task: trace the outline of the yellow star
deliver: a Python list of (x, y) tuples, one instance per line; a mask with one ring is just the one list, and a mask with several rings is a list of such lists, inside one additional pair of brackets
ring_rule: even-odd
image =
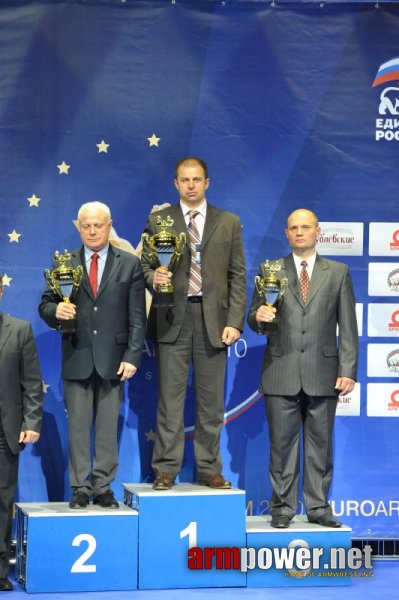
[(19, 236), (20, 238), (21, 234), (17, 233), (15, 229), (10, 233), (6, 235), (8, 235), (10, 239), (10, 243), (14, 242), (19, 243)]
[(150, 431), (145, 433), (148, 443), (150, 441), (155, 441), (155, 432), (151, 429)]
[(27, 198), (27, 199), (29, 203), (30, 207), (39, 207), (39, 202), (42, 200), (34, 194), (32, 196)]
[(3, 282), (3, 286), (7, 286), (10, 287), (10, 282), (11, 282), (13, 278), (8, 277), (6, 273), (4, 273), (2, 278)]
[(69, 174), (68, 171), (70, 167), (70, 165), (68, 165), (63, 161), (61, 164), (57, 165), (57, 167), (59, 170), (59, 174)]
[(108, 144), (103, 140), (98, 144), (95, 145), (98, 147), (98, 153), (108, 153), (108, 146), (109, 148), (110, 144)]
[(147, 139), (149, 142), (149, 147), (154, 146), (158, 147), (159, 146), (159, 142), (161, 139), (154, 134), (156, 133), (153, 133), (153, 135)]
[(48, 383), (47, 385), (44, 381), (42, 381), (43, 393), (47, 394), (46, 393), (48, 392), (48, 388), (50, 387)]

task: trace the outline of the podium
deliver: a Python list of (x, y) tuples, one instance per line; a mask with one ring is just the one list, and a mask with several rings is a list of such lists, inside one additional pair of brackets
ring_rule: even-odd
[(245, 515), (245, 492), (239, 489), (217, 490), (195, 484), (184, 483), (173, 486), (169, 491), (153, 491), (151, 484), (123, 484), (126, 504), (137, 510), (139, 516), (138, 589), (198, 588), (209, 587), (240, 587), (246, 585), (246, 575), (239, 570), (220, 568), (208, 568), (190, 569), (188, 561), (188, 548), (240, 548), (246, 546)]
[(56, 592), (122, 590), (130, 590), (137, 589), (137, 560), (138, 512), (120, 503), (119, 509), (105, 509), (90, 504), (86, 509), (75, 510), (69, 509), (67, 503), (16, 503), (17, 542), (16, 555), (16, 579), (23, 584), (27, 592)]
[[(270, 527), (270, 518), (260, 517), (247, 517), (247, 548), (254, 548), (257, 566), (247, 570), (247, 588), (270, 587), (337, 586), (347, 586), (351, 584), (350, 571), (346, 562), (346, 556), (351, 547), (351, 528), (344, 526), (337, 528), (328, 528), (309, 523), (305, 517), (296, 517), (292, 520), (288, 529), (277, 529)], [(282, 560), (285, 556), (294, 555), (295, 550), (300, 548), (305, 549), (304, 555), (309, 556), (308, 567), (299, 569), (294, 561), (293, 565), (287, 567), (288, 563)]]

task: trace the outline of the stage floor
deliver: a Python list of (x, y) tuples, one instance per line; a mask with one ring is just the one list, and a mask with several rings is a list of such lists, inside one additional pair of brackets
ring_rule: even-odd
[[(28, 596), (34, 600), (80, 600), (192, 600), (217, 598), (219, 600), (230, 600), (231, 598), (273, 600), (278, 596), (280, 600), (336, 600), (338, 592), (340, 600), (384, 600), (395, 595), (394, 591), (399, 589), (399, 561), (374, 561), (374, 573), (373, 577), (353, 579), (351, 586), (338, 588), (334, 587), (279, 588), (261, 588), (257, 589), (235, 588), (187, 589), (175, 590), (142, 590), (126, 592), (102, 592), (34, 594), (27, 594), (15, 580), (12, 574), (10, 578), (14, 584), (13, 600), (26, 600)], [(51, 569), (48, 574), (51, 578)]]

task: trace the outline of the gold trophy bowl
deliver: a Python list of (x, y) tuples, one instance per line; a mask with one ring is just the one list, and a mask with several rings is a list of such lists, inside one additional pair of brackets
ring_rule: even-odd
[[(178, 235), (173, 233), (168, 229), (174, 225), (173, 219), (168, 215), (166, 219), (163, 219), (159, 216), (156, 221), (156, 225), (160, 227), (160, 231), (151, 236), (147, 232), (142, 235), (143, 252), (147, 254), (154, 264), (155, 268), (159, 268), (172, 272), (181, 256), (186, 242), (186, 234), (183, 232)], [(154, 297), (154, 306), (174, 306), (173, 295), (173, 284), (170, 282), (159, 286)]]
[[(288, 278), (279, 276), (282, 265), (279, 261), (272, 261), (266, 260), (263, 264), (264, 277), (256, 276), (255, 279), (255, 285), (259, 295), (267, 306), (276, 306), (280, 300), (288, 286)], [(276, 316), (272, 323), (268, 325), (268, 329), (276, 329), (278, 321)]]
[[(44, 276), (48, 285), (61, 299), (64, 303), (70, 303), (72, 294), (77, 291), (80, 285), (83, 275), (83, 267), (80, 265), (73, 267), (70, 263), (71, 255), (66, 249), (62, 254), (56, 251), (53, 257), (54, 265), (54, 269), (45, 269)], [(76, 317), (60, 321), (59, 330), (63, 333), (72, 333), (76, 331)]]

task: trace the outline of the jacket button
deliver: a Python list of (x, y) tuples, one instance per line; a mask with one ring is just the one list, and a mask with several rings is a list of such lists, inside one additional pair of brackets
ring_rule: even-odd
[(93, 333), (93, 335), (97, 335), (98, 331), (97, 333), (97, 330), (94, 330)]
[(98, 311), (98, 307), (96, 306), (94, 306), (93, 309), (94, 311)]
[(304, 353), (306, 351), (303, 349), (301, 349), (301, 353)]

